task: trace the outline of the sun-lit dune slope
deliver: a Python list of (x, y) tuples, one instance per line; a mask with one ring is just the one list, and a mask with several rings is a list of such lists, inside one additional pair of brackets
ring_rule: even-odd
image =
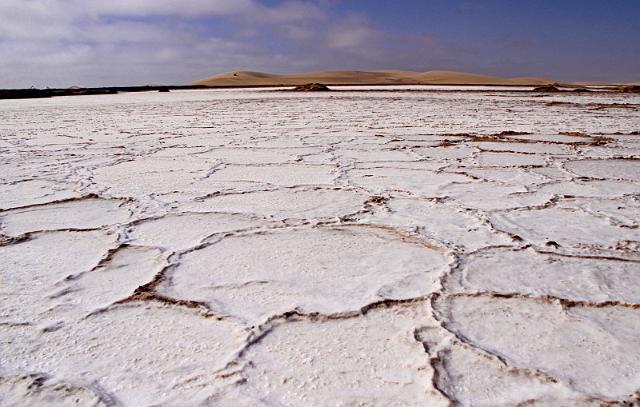
[(231, 72), (220, 74), (199, 80), (195, 85), (218, 86), (255, 86), (284, 85), (289, 86), (317, 82), (333, 85), (404, 85), (427, 84), (478, 85), (536, 85), (552, 83), (553, 80), (532, 77), (514, 78), (505, 78), (451, 71), (438, 71), (418, 72), (393, 70), (395, 71), (323, 71), (283, 75), (244, 71)]

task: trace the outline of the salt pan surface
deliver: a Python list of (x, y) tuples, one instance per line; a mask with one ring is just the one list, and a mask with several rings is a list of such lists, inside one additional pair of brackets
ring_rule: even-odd
[[(640, 117), (625, 109), (606, 108), (616, 103), (640, 104), (640, 96), (600, 92), (539, 97), (494, 87), (452, 92), (367, 92), (345, 87), (343, 92), (296, 94), (272, 89), (184, 91), (10, 101), (0, 103), (0, 405), (369, 406), (627, 406), (640, 404), (640, 147)], [(572, 103), (547, 107), (550, 101)]]

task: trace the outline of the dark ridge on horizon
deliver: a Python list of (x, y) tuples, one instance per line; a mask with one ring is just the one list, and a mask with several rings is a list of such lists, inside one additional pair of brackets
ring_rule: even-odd
[(143, 86), (98, 87), (84, 88), (79, 87), (63, 88), (54, 88), (38, 89), (34, 88), (24, 89), (0, 89), (0, 99), (19, 99), (42, 98), (48, 98), (60, 96), (106, 95), (111, 94), (135, 92), (145, 92), (150, 91), (167, 92), (171, 90), (187, 89), (204, 89), (208, 86), (200, 85), (147, 85)]
[[(286, 75), (278, 75), (255, 72), (240, 71), (222, 74), (207, 78), (190, 85), (154, 85), (132, 86), (94, 87), (47, 88), (43, 89), (32, 88), (24, 89), (0, 89), (0, 99), (21, 99), (48, 98), (62, 96), (104, 95), (137, 92), (168, 92), (175, 90), (232, 89), (236, 88), (303, 87), (312, 85), (323, 86), (343, 86), (347, 85), (364, 86), (399, 85), (428, 85), (487, 86), (489, 91), (492, 86), (518, 87), (529, 86), (534, 89), (512, 89), (507, 92), (564, 92), (561, 89), (577, 92), (589, 92), (588, 86), (607, 86), (604, 90), (628, 93), (640, 93), (640, 85), (620, 85), (597, 83), (586, 84), (582, 83), (558, 83), (539, 78), (516, 78), (506, 79), (472, 74), (442, 71), (431, 71), (425, 74), (415, 73), (417, 75), (429, 74), (433, 82), (407, 83), (392, 76), (405, 74), (407, 71), (333, 71)], [(466, 92), (475, 91), (482, 92), (486, 90), (442, 90), (426, 89), (410, 89), (405, 91), (457, 92), (458, 91)], [(358, 90), (351, 90), (329, 89), (335, 92), (351, 91), (399, 91), (394, 89)], [(436, 74), (441, 76), (437, 80), (433, 79)], [(320, 78), (326, 81), (312, 81)], [(381, 75), (381, 79), (375, 76)]]

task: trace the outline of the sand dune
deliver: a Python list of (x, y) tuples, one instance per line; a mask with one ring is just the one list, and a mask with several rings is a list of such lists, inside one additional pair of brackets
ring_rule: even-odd
[(532, 77), (512, 78), (504, 78), (468, 73), (449, 71), (437, 71), (419, 72), (391, 70), (389, 71), (323, 71), (282, 75), (245, 71), (229, 72), (202, 79), (193, 84), (199, 85), (214, 86), (258, 86), (281, 85), (289, 86), (306, 84), (312, 82), (318, 82), (333, 85), (401, 85), (434, 84), (443, 85), (447, 84), (456, 85), (537, 85), (553, 83), (553, 80)]

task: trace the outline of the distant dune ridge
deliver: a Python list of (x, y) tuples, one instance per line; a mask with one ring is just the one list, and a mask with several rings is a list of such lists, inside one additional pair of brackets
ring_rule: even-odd
[(420, 84), (449, 85), (536, 85), (550, 84), (556, 81), (534, 77), (503, 78), (476, 74), (450, 71), (437, 71), (419, 72), (392, 70), (387, 71), (323, 71), (304, 73), (278, 75), (258, 72), (242, 71), (231, 72), (220, 74), (199, 80), (193, 85), (220, 86), (275, 86), (279, 85), (294, 86), (310, 83), (321, 83), (329, 85), (416, 85)]

